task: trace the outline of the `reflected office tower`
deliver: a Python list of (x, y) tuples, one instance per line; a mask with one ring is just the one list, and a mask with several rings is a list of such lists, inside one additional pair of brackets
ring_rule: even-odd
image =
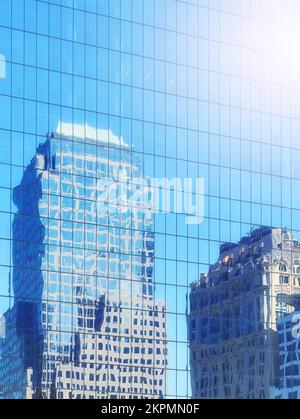
[(237, 244), (226, 244), (221, 246), (219, 261), (210, 268), (208, 275), (202, 275), (201, 280), (193, 284), (190, 296), (189, 337), (193, 398), (272, 398), (272, 386), (278, 385), (279, 373), (279, 360), (277, 322), (280, 317), (294, 310), (286, 304), (284, 296), (300, 291), (300, 247), (288, 230), (263, 227), (252, 232), (250, 236), (244, 238)]
[(166, 334), (166, 311), (163, 301), (155, 301), (153, 279), (154, 252), (153, 215), (149, 208), (126, 206), (126, 198), (138, 188), (141, 181), (140, 166), (133, 160), (134, 153), (125, 143), (110, 132), (94, 129), (90, 127), (60, 123), (55, 133), (38, 147), (36, 155), (25, 170), (21, 183), (14, 191), (14, 201), (18, 209), (13, 222), (13, 276), (14, 306), (5, 314), (6, 336), (1, 340), (0, 383), (4, 398), (157, 398), (164, 397), (167, 353)]

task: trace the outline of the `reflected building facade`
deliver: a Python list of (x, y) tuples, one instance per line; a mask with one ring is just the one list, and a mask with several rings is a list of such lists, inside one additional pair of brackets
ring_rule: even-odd
[(190, 358), (193, 394), (194, 398), (204, 398), (263, 399), (272, 397), (272, 387), (279, 384), (279, 358), (277, 325), (282, 316), (292, 312), (291, 306), (286, 303), (286, 296), (300, 291), (300, 248), (292, 233), (286, 230), (263, 227), (256, 230), (236, 244), (221, 245), (219, 261), (211, 266), (208, 275), (202, 275), (201, 280), (193, 283), (190, 298), (191, 310), (189, 320)]
[(152, 209), (126, 206), (126, 197), (133, 193), (133, 183), (138, 189), (141, 175), (137, 162), (132, 161), (132, 154), (128, 146), (111, 132), (97, 131), (87, 126), (59, 124), (55, 133), (39, 146), (36, 154), (24, 173), (21, 184), (14, 189), (14, 201), (18, 209), (13, 221), (13, 279), (14, 305), (5, 314), (7, 334), (1, 341), (0, 382), (5, 398), (162, 398), (165, 393), (167, 348), (166, 339), (166, 309), (164, 301), (155, 301), (153, 278), (154, 252), (153, 218)]
[(278, 385), (273, 388), (272, 398), (279, 399), (300, 399), (300, 343), (299, 330), (300, 308), (300, 294), (296, 294), (284, 296), (284, 302), (287, 306), (292, 307), (293, 312), (283, 316), (277, 321), (277, 325), (279, 345), (279, 350), (280, 362), (279, 381)]

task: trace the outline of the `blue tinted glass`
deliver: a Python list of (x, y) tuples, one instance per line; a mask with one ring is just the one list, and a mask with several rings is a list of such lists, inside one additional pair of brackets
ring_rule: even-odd
[(0, 6), (0, 398), (103, 399), (153, 399), (300, 398), (299, 343), (300, 301), (300, 169), (300, 104), (299, 5), (297, 0), (276, 1), (164, 0), (1, 0)]

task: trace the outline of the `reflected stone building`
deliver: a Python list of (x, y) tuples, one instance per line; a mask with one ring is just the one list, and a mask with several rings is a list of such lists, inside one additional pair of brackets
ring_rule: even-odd
[(293, 313), (288, 314), (278, 319), (278, 324), (277, 324), (279, 344), (280, 366), (280, 379), (278, 385), (273, 390), (273, 398), (280, 399), (300, 399), (300, 338), (299, 334), (300, 312), (300, 294), (294, 294), (289, 296), (284, 296), (284, 302), (289, 306), (293, 308)]
[(36, 155), (25, 170), (21, 183), (14, 191), (14, 202), (18, 209), (13, 222), (13, 279), (14, 305), (5, 315), (6, 337), (0, 340), (0, 390), (5, 398), (157, 398), (165, 395), (167, 346), (166, 341), (166, 309), (163, 301), (156, 301), (153, 280), (154, 252), (153, 215), (150, 208), (126, 206), (126, 197), (133, 193), (133, 187), (138, 189), (141, 176), (139, 164), (134, 161), (133, 153), (123, 140), (106, 131), (96, 130), (88, 126), (72, 125), (60, 123), (55, 133), (38, 147)]
[(272, 387), (279, 383), (279, 360), (277, 322), (280, 317), (293, 311), (284, 297), (300, 291), (300, 247), (289, 231), (264, 227), (254, 231), (237, 244), (226, 244), (221, 246), (219, 260), (215, 265), (211, 266), (208, 275), (202, 275), (201, 279), (192, 285), (190, 297), (189, 333), (190, 349), (190, 358), (193, 398), (272, 398)]

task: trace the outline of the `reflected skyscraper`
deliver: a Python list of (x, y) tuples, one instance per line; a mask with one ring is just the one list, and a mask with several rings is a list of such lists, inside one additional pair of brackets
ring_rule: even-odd
[(97, 130), (87, 126), (60, 123), (55, 132), (39, 145), (36, 154), (26, 169), (21, 182), (14, 190), (14, 202), (18, 209), (13, 221), (13, 278), (14, 304), (5, 314), (6, 336), (1, 341), (0, 382), (4, 398), (158, 398), (164, 396), (165, 386), (167, 346), (166, 341), (166, 315), (165, 302), (155, 299), (153, 279), (154, 253), (153, 215), (150, 208), (126, 206), (126, 198), (133, 193), (133, 184), (138, 190), (142, 175), (138, 162), (133, 161), (133, 153), (123, 140), (109, 131)]
[(282, 316), (293, 311), (292, 307), (286, 303), (286, 296), (300, 291), (300, 246), (291, 233), (287, 230), (263, 227), (256, 230), (236, 244), (227, 243), (221, 246), (219, 261), (211, 266), (208, 275), (202, 275), (201, 280), (193, 283), (190, 295), (189, 338), (193, 396), (197, 398), (272, 398), (272, 387), (279, 383), (279, 353), (277, 324)]

